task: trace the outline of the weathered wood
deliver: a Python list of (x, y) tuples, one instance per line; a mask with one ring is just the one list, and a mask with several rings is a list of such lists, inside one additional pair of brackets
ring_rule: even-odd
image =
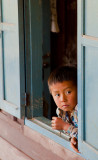
[(0, 160), (14, 160), (12, 159), (17, 160), (34, 160), (32, 159), (31, 158), (27, 156), (16, 148), (0, 137)]
[[(18, 149), (23, 152), (30, 157), (36, 160), (44, 160), (42, 159), (49, 160), (53, 159), (60, 160), (64, 160), (58, 156), (50, 151), (51, 150), (48, 150), (39, 143), (34, 141), (30, 138), (24, 135), (21, 128), (21, 132), (19, 128), (20, 127), (15, 127), (17, 126), (17, 124), (14, 128), (15, 122), (13, 124), (13, 120), (11, 124), (10, 120), (7, 121), (0, 118), (0, 136), (12, 144), (12, 145)], [(19, 126), (21, 125), (19, 124), (18, 124)], [(1, 116), (1, 112), (0, 114)]]
[(43, 20), (42, 13), (42, 1), (36, 0), (28, 0), (30, 1), (25, 0), (25, 45), (26, 43), (25, 47), (26, 69), (26, 91), (28, 99), (28, 103), (26, 109), (26, 113), (28, 118), (30, 118), (33, 116), (42, 116), (43, 114), (43, 97), (42, 93), (43, 89), (42, 74), (42, 67), (43, 61), (42, 63), (43, 47), (43, 41), (42, 24)]
[(60, 158), (64, 158), (62, 159), (65, 160), (65, 156), (66, 158), (66, 160), (72, 160), (70, 159), (75, 160), (84, 160), (84, 158), (83, 158), (67, 149), (60, 145), (61, 144), (56, 143), (52, 140), (33, 130), (26, 126), (24, 126), (24, 135), (28, 137), (34, 141), (38, 143), (39, 143), (48, 150), (49, 150), (60, 157)]
[[(29, 128), (30, 127), (24, 126), (24, 127), (20, 125), (17, 121), (13, 121), (13, 120), (9, 118), (5, 115), (0, 112), (0, 136), (22, 152), (23, 152), (31, 158), (32, 158), (35, 160), (50, 160), (54, 159), (59, 160), (64, 160), (66, 156), (66, 160), (71, 160), (69, 159), (78, 160), (83, 160), (83, 158), (65, 148), (46, 137), (42, 135), (41, 134), (36, 132)], [(4, 149), (5, 148), (1, 149), (4, 150)]]

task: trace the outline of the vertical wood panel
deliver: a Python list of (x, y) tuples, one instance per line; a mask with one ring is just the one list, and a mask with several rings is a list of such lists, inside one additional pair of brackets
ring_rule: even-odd
[(98, 90), (98, 75), (97, 77), (98, 73), (98, 62), (97, 64), (98, 56), (98, 48), (90, 47), (86, 47), (85, 50), (85, 141), (92, 146), (98, 150), (98, 134), (95, 133), (98, 132), (98, 124), (96, 123), (98, 118), (97, 119), (98, 115), (98, 105), (97, 107), (98, 98), (97, 94)]
[[(80, 152), (84, 155), (86, 159), (94, 160), (98, 159), (98, 150), (97, 152), (98, 140), (97, 142), (98, 136), (97, 132), (98, 128), (97, 121), (97, 117), (96, 113), (98, 112), (97, 101), (98, 97), (96, 93), (97, 92), (97, 88), (96, 86), (98, 85), (97, 81), (98, 70), (98, 66), (96, 62), (98, 58), (97, 49), (98, 51), (98, 41), (96, 37), (94, 37), (96, 32), (96, 36), (97, 34), (97, 28), (96, 30), (94, 29), (96, 24), (97, 18), (97, 16), (94, 17), (90, 16), (96, 14), (96, 10), (98, 10), (98, 6), (92, 7), (90, 9), (90, 6), (95, 5), (95, 1), (98, 2), (95, 0), (96, 1), (80, 0), (78, 2), (78, 95), (79, 115), (79, 134), (78, 132), (79, 138), (79, 146)], [(85, 8), (87, 7), (88, 9)], [(90, 23), (93, 22), (95, 23)]]
[[(3, 25), (1, 26), (2, 36), (2, 43), (0, 46), (0, 51), (1, 49), (0, 55), (1, 59), (0, 60), (1, 61), (0, 66), (1, 75), (0, 73), (1, 78), (0, 81), (0, 86), (1, 86), (4, 88), (0, 88), (3, 90), (0, 96), (1, 96), (0, 107), (1, 108), (13, 115), (19, 118), (23, 116), (24, 116), (25, 108), (24, 103), (25, 105), (25, 99), (24, 101), (25, 93), (24, 66), (24, 40), (23, 33), (24, 35), (23, 24), (23, 0), (18, 1), (18, 0), (12, 1), (14, 0), (3, 0), (1, 4), (2, 4), (2, 13), (1, 11), (2, 22), (0, 25)], [(4, 82), (4, 86), (3, 84)]]
[(36, 0), (31, 0), (27, 1), (25, 0), (25, 40), (26, 48), (25, 47), (26, 54), (26, 90), (28, 98), (28, 103), (26, 109), (27, 113), (27, 117), (38, 116), (42, 116), (43, 114), (43, 97), (42, 92), (43, 92), (42, 73), (42, 66), (43, 44), (42, 33), (43, 35), (42, 24), (43, 20), (42, 19), (42, 1)]

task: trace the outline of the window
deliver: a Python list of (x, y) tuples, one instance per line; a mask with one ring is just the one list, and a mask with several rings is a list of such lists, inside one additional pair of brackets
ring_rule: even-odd
[[(54, 37), (55, 39), (58, 35), (54, 33), (49, 34), (51, 29), (50, 26), (50, 11), (49, 2), (43, 1), (42, 5), (39, 5), (39, 2), (29, 1), (29, 4), (26, 0), (25, 2), (26, 9), (25, 12), (25, 17), (29, 17), (25, 19), (25, 39), (26, 49), (25, 47), (26, 53), (26, 88), (27, 98), (26, 115), (25, 124), (39, 132), (51, 138), (57, 142), (57, 141), (65, 147), (70, 148), (69, 140), (68, 136), (58, 131), (53, 131), (51, 128), (51, 121), (48, 119), (51, 119), (52, 112), (51, 105), (50, 100), (51, 102), (49, 91), (48, 92), (47, 80), (50, 73), (51, 65), (51, 61), (50, 61), (52, 55), (52, 57), (52, 61), (54, 52), (52, 49), (52, 54), (51, 56), (50, 52), (50, 37), (52, 37), (52, 42)], [(43, 112), (48, 110), (44, 110), (46, 106), (47, 109), (47, 102), (49, 102), (49, 105), (48, 112)], [(60, 41), (60, 37), (61, 35), (63, 40), (63, 38), (62, 34), (59, 34), (59, 43)], [(61, 16), (64, 14), (63, 12)], [(43, 102), (43, 98), (44, 96), (44, 100)], [(60, 5), (63, 6), (63, 4)], [(55, 47), (57, 47), (56, 44)], [(34, 16), (37, 15), (36, 17)], [(65, 45), (63, 48), (64, 49)], [(59, 49), (60, 51), (60, 46)], [(61, 63), (63, 62), (58, 62)], [(53, 70), (53, 65), (52, 68)], [(44, 102), (44, 107), (43, 105)]]
[[(97, 83), (98, 81), (97, 74), (98, 66), (97, 62), (98, 50), (98, 21), (97, 23), (98, 7), (97, 9), (98, 4), (97, 0), (94, 1), (86, 0), (83, 1), (79, 0), (78, 5), (76, 0), (68, 1), (58, 1), (58, 5), (57, 9), (58, 13), (58, 24), (63, 24), (64, 30), (61, 30), (61, 34), (51, 33), (50, 30), (50, 8), (49, 1), (43, 0), (44, 1), (32, 0), (18, 0), (10, 0), (9, 6), (7, 0), (0, 0), (0, 13), (1, 17), (0, 26), (0, 108), (11, 114), (16, 117), (21, 118), (25, 115), (25, 125), (26, 125), (35, 130), (50, 138), (65, 147), (73, 151), (70, 147), (69, 141), (69, 137), (61, 132), (52, 130), (50, 124), (51, 116), (55, 114), (55, 108), (53, 111), (51, 106), (54, 105), (49, 94), (47, 84), (47, 79), (49, 75), (51, 70), (55, 68), (57, 65), (67, 61), (69, 56), (69, 43), (75, 42), (72, 50), (73, 52), (73, 58), (70, 62), (74, 60), (75, 64), (76, 62), (77, 55), (75, 54), (77, 45), (78, 44), (78, 94), (79, 116), (79, 140), (78, 138), (80, 152), (82, 153), (81, 156), (83, 156), (87, 159), (95, 160), (98, 159), (98, 140), (98, 135), (96, 131), (98, 127), (97, 123), (97, 114), (98, 110), (97, 103), (97, 93), (98, 87)], [(70, 20), (73, 15), (78, 15), (78, 43), (76, 37), (77, 27), (74, 28), (77, 25), (77, 19)], [(63, 59), (57, 55), (61, 51), (63, 56), (65, 53), (66, 49), (66, 57)], [(78, 7), (78, 14), (76, 8), (76, 4)], [(68, 20), (67, 14), (70, 18)], [(75, 30), (72, 32), (73, 27)], [(62, 37), (64, 33), (65, 37)], [(68, 26), (64, 23), (66, 22)], [(62, 28), (60, 25), (60, 30)], [(72, 42), (70, 41), (72, 38)]]
[[(49, 102), (51, 101), (49, 92), (47, 84), (47, 80), (50, 73), (51, 62), (50, 61), (50, 11), (49, 2), (43, 1), (44, 2), (40, 5), (38, 1), (28, 1), (30, 2), (25, 1), (25, 6), (26, 8), (25, 13), (25, 17), (29, 17), (25, 19), (25, 41), (26, 47), (25, 45), (26, 57), (26, 84), (27, 102), (26, 111), (26, 115), (27, 119), (25, 120), (25, 124), (33, 128), (42, 133), (44, 132), (44, 134), (49, 136), (49, 137), (53, 136), (53, 137), (59, 136), (60, 140), (61, 138), (61, 133), (58, 131), (53, 131), (51, 128), (51, 121), (48, 119), (51, 119), (51, 107), (48, 106), (52, 104)], [(62, 132), (62, 137), (65, 139), (69, 140), (69, 136), (65, 136)], [(56, 136), (50, 134), (51, 132), (56, 134)], [(34, 14), (35, 15), (37, 16), (35, 18)], [(30, 16), (27, 15), (31, 14), (30, 15)], [(48, 101), (48, 105), (47, 104)]]
[[(68, 10), (67, 11), (70, 17), (74, 13), (75, 21), (75, 28), (73, 24), (73, 27), (74, 35), (70, 27), (70, 30), (69, 28), (70, 38), (68, 37), (67, 32), (66, 28), (64, 28), (68, 22), (65, 24), (65, 18), (66, 18), (64, 14), (65, 12), (66, 4), (65, 0), (64, 2), (59, 1), (58, 6), (60, 6), (60, 10), (59, 7), (58, 8), (58, 13), (60, 14), (59, 21), (60, 19), (63, 21), (59, 22), (62, 26), (61, 27), (61, 32), (57, 34), (58, 33), (51, 33), (50, 22), (50, 7), (49, 2), (43, 1), (41, 5), (40, 5), (38, 1), (34, 2), (35, 1), (26, 2), (25, 0), (25, 6), (29, 5), (28, 6), (28, 10), (26, 6), (25, 15), (25, 17), (29, 17), (25, 19), (25, 39), (26, 49), (25, 47), (26, 55), (26, 87), (27, 99), (26, 114), (27, 120), (26, 118), (25, 124), (28, 125), (28, 124), (33, 127), (34, 123), (39, 124), (40, 130), (37, 126), (33, 128), (38, 128), (38, 131), (42, 132), (42, 127), (48, 129), (45, 132), (49, 131), (55, 133), (60, 136), (60, 139), (62, 137), (68, 141), (70, 137), (58, 131), (53, 131), (51, 128), (51, 122), (49, 119), (54, 115), (56, 115), (56, 107), (52, 101), (49, 92), (47, 84), (47, 80), (50, 73), (50, 70), (53, 69), (59, 65), (61, 65), (66, 58), (66, 57), (64, 57), (64, 50), (68, 47), (70, 43), (71, 47), (73, 50), (74, 50), (72, 54), (76, 54), (76, 42), (76, 40), (74, 44), (75, 46), (72, 48), (72, 41), (71, 37), (76, 38), (76, 15), (76, 0), (74, 0), (75, 4), (71, 2), (70, 4), (68, 0), (67, 5), (70, 7), (66, 9)], [(68, 41), (67, 46), (63, 44), (67, 41)], [(71, 3), (74, 7), (71, 9)], [(68, 56), (70, 57), (70, 55), (68, 55), (68, 51), (66, 51)], [(76, 55), (75, 56), (74, 61), (76, 61)], [(62, 39), (66, 37), (67, 37), (65, 40)], [(63, 14), (63, 19), (61, 19)], [(63, 56), (65, 59), (63, 61)], [(62, 9), (63, 6), (64, 12)], [(58, 60), (61, 58), (61, 61)], [(71, 15), (69, 13), (71, 11)], [(60, 43), (60, 45), (57, 44)], [(67, 28), (68, 30), (68, 25)], [(59, 42), (61, 41), (62, 43)], [(61, 52), (60, 50), (61, 47)], [(50, 39), (51, 36), (51, 40)]]

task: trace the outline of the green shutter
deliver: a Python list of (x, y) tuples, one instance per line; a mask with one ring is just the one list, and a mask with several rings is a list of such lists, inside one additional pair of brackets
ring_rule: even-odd
[[(27, 115), (26, 115), (28, 118), (37, 117), (43, 116), (43, 93), (45, 94), (44, 98), (48, 101), (50, 97), (49, 96), (49, 91), (46, 90), (48, 90), (47, 81), (50, 71), (50, 67), (44, 68), (43, 69), (43, 64), (44, 62), (50, 64), (50, 57), (47, 56), (50, 54), (50, 21), (49, 16), (50, 18), (49, 9), (50, 11), (49, 4), (49, 0), (48, 2), (44, 0), (42, 1), (36, 0), (28, 0), (30, 1), (25, 0), (24, 2), (25, 6), (25, 39), (26, 63), (26, 88), (27, 98), (28, 100), (26, 110)], [(44, 81), (43, 78), (43, 73), (44, 75)]]
[(25, 41), (26, 47), (25, 45), (26, 57), (26, 86), (27, 100), (28, 98), (26, 110), (27, 112), (27, 117), (31, 118), (33, 116), (42, 116), (43, 112), (43, 105), (42, 90), (43, 86), (42, 81), (42, 1), (36, 0), (28, 0), (30, 1), (25, 0)]
[(80, 152), (84, 155), (86, 159), (94, 160), (98, 160), (98, 122), (97, 124), (98, 116), (98, 66), (98, 1), (96, 0), (79, 0), (78, 3), (78, 85), (79, 83), (78, 90), (78, 95), (79, 115), (79, 144)]
[(0, 24), (0, 108), (19, 118), (23, 116), (24, 116), (25, 106), (25, 95), (24, 68), (24, 46), (23, 27), (23, 0), (1, 0), (0, 3), (0, 11), (1, 15)]

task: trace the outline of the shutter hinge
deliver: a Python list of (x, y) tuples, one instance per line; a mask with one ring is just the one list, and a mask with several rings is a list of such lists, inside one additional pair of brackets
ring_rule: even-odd
[(25, 106), (30, 106), (30, 97), (26, 92), (25, 95)]

